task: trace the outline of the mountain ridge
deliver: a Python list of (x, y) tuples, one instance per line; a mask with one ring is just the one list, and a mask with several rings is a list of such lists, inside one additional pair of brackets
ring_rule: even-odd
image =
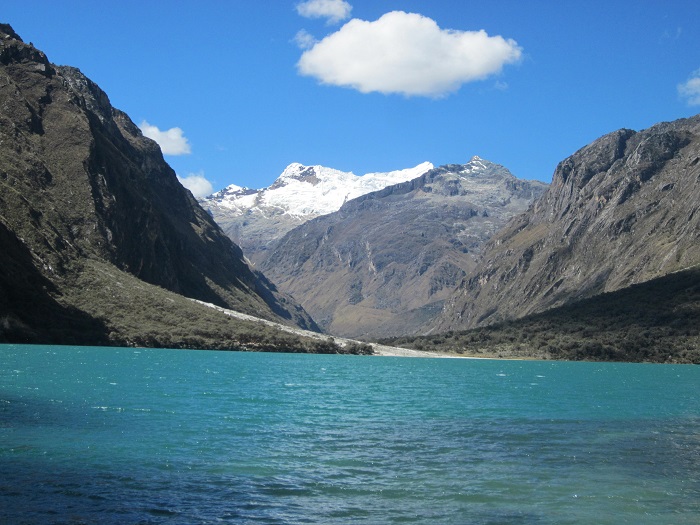
[(491, 240), (485, 250), (481, 267), (466, 277), (438, 320), (430, 329), (437, 331), (464, 329), (521, 317), (606, 292), (614, 291), (700, 263), (700, 216), (697, 212), (700, 199), (700, 114), (694, 117), (659, 124), (638, 132), (622, 129), (601, 137), (561, 162), (556, 168), (550, 188), (526, 213), (515, 218)]

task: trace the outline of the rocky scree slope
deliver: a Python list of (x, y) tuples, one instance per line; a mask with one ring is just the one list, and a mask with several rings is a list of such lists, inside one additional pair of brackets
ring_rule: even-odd
[(290, 164), (270, 187), (255, 190), (232, 185), (200, 201), (201, 205), (208, 210), (230, 238), (242, 248), (246, 256), (255, 264), (265, 259), (267, 249), (290, 230), (313, 218), (337, 211), (344, 203), (352, 199), (388, 186), (413, 179), (433, 168), (432, 164), (426, 162), (412, 168), (384, 173), (371, 173), (360, 176), (321, 166), (306, 166), (296, 163)]
[(437, 331), (467, 328), (520, 317), (596, 295), (620, 289), (693, 266), (700, 261), (700, 116), (659, 124), (640, 132), (624, 129), (611, 133), (586, 146), (558, 165), (550, 188), (530, 210), (514, 219), (488, 243), (480, 266), (466, 278), (433, 327)]
[[(0, 251), (0, 329), (10, 334), (13, 326), (20, 326), (23, 334), (40, 334), (48, 321), (39, 314), (44, 310), (51, 319), (62, 319), (67, 332), (79, 337), (79, 327), (88, 324), (93, 331), (92, 338), (109, 340), (109, 311), (98, 319), (92, 311), (102, 300), (100, 288), (87, 292), (74, 286), (77, 279), (106, 261), (119, 274), (128, 273), (143, 282), (172, 292), (257, 316), (310, 328), (317, 328), (306, 312), (245, 263), (240, 248), (231, 242), (187, 190), (180, 185), (172, 169), (166, 163), (157, 144), (143, 136), (126, 114), (112, 107), (106, 94), (76, 68), (52, 65), (42, 52), (22, 41), (9, 25), (0, 24), (0, 240), (2, 244)], [(79, 294), (82, 298), (80, 309), (70, 301)], [(138, 305), (123, 304), (138, 316)]]
[(545, 183), (518, 180), (502, 166), (475, 157), (466, 165), (449, 165), (431, 170), (417, 178), (357, 198), (344, 204), (339, 211), (311, 220), (289, 232), (267, 251), (268, 255), (258, 266), (283, 290), (293, 295), (325, 330), (334, 335), (364, 338), (413, 333), (440, 312), (444, 302), (467, 274), (474, 270), (482, 245), (510, 218), (526, 209), (547, 188)]

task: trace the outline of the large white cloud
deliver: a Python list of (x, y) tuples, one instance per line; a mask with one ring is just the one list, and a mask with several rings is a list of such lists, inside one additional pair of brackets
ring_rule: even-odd
[(348, 18), (352, 9), (351, 5), (347, 2), (343, 0), (307, 0), (307, 1), (297, 4), (296, 9), (300, 15), (309, 18), (326, 18), (329, 24), (336, 23)]
[(197, 198), (202, 198), (212, 194), (213, 192), (213, 187), (210, 181), (205, 178), (203, 172), (193, 173), (181, 178), (178, 174), (178, 179), (183, 186), (192, 192), (193, 195)]
[(678, 85), (678, 92), (687, 102), (690, 106), (700, 105), (700, 69), (692, 73), (691, 78), (684, 83)]
[(158, 127), (150, 124), (144, 120), (139, 126), (144, 136), (150, 138), (158, 143), (164, 155), (183, 155), (191, 153), (191, 148), (187, 138), (185, 137), (182, 129), (178, 127), (174, 127), (165, 131), (161, 131)]
[(418, 14), (395, 11), (386, 14), (374, 22), (352, 19), (337, 31), (318, 42), (302, 54), (297, 66), (300, 74), (317, 78), (323, 83), (354, 88), (363, 93), (375, 92), (436, 97), (455, 91), (464, 83), (483, 79), (501, 71), (504, 65), (519, 62), (523, 52), (514, 40), (496, 36), (490, 36), (484, 31), (461, 31), (441, 29), (434, 20)]

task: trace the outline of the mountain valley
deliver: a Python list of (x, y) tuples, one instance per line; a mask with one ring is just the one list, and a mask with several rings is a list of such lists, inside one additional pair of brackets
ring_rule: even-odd
[(198, 202), (180, 183), (156, 142), (147, 138), (125, 113), (113, 107), (106, 93), (74, 67), (53, 65), (43, 52), (21, 39), (8, 24), (0, 24), (0, 343), (68, 344), (368, 354), (372, 348), (354, 340), (375, 341), (431, 352), (488, 357), (700, 363), (700, 285), (700, 116), (660, 123), (642, 131), (617, 130), (584, 147), (557, 165), (551, 184), (517, 179), (504, 166), (476, 157), (465, 163), (434, 167), (429, 161), (408, 169), (360, 176), (321, 166), (289, 165), (271, 187), (255, 190), (232, 185)]

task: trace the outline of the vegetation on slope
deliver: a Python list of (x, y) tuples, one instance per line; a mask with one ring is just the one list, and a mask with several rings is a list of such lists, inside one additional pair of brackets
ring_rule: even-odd
[(643, 283), (615, 292), (603, 294), (566, 306), (516, 320), (465, 331), (456, 331), (419, 337), (385, 339), (381, 343), (421, 350), (484, 357), (554, 359), (567, 360), (616, 361), (700, 364), (700, 265), (692, 268)]
[[(361, 344), (347, 344), (342, 346), (329, 337), (298, 335), (259, 321), (241, 320), (159, 287), (144, 282), (102, 261), (92, 259), (86, 261), (69, 273), (71, 282), (65, 282), (55, 294), (52, 308), (33, 309), (34, 313), (47, 316), (42, 323), (31, 323), (16, 314), (17, 310), (0, 315), (0, 343), (69, 344), (253, 351), (284, 352), (371, 354), (371, 346)], [(80, 331), (75, 329), (80, 320)]]

